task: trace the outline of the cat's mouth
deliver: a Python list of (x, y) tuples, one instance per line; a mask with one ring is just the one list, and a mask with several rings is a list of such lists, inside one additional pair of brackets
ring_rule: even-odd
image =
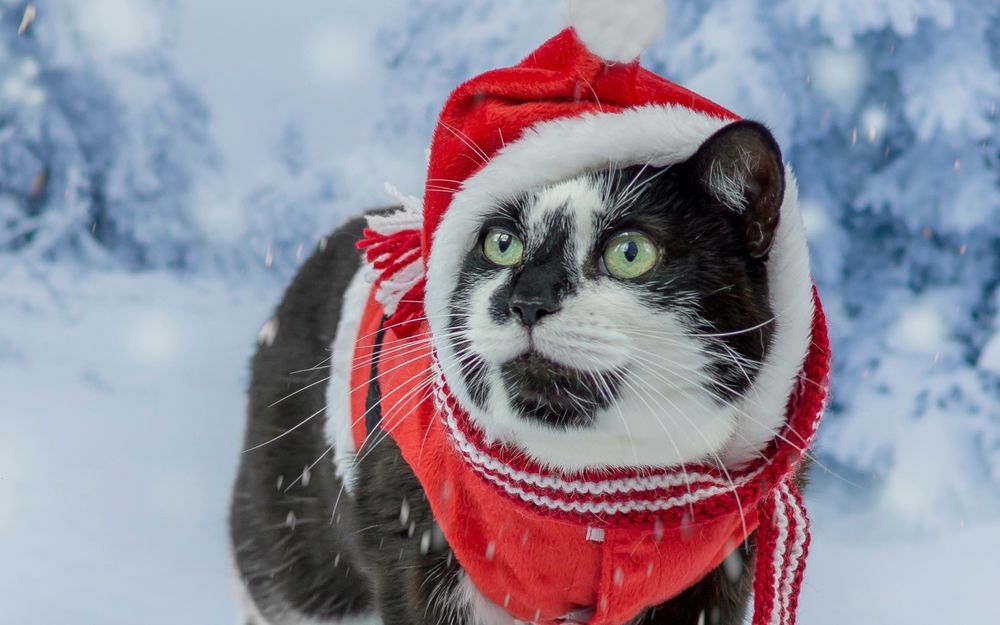
[(612, 378), (577, 370), (552, 361), (534, 350), (504, 363), (500, 368), (505, 389), (516, 412), (525, 419), (538, 421), (560, 428), (573, 428), (586, 427), (594, 422), (598, 410), (609, 407), (614, 398), (608, 394), (616, 393), (618, 384)]

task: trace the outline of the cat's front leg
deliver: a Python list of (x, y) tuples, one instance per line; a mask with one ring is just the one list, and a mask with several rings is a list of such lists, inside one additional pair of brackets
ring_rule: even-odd
[(376, 607), (384, 625), (469, 625), (474, 622), (466, 607), (460, 588), (461, 572), (458, 566), (436, 558), (430, 563), (408, 564), (405, 557), (396, 567), (381, 567), (381, 574), (376, 582)]
[(728, 557), (726, 561), (697, 583), (669, 601), (648, 609), (634, 621), (632, 625), (739, 625), (743, 623), (749, 600), (753, 578), (754, 546), (754, 535)]
[(391, 438), (379, 431), (372, 434), (368, 443), (358, 451), (357, 472), (357, 489), (359, 537), (375, 588), (376, 606), (385, 625), (499, 625), (498, 621), (489, 615), (489, 603), (471, 587), (436, 523), (422, 487)]

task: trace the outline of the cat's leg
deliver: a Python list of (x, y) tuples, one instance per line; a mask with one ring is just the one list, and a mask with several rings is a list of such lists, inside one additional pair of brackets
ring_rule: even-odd
[(501, 608), (483, 597), (467, 578), (437, 526), (421, 485), (401, 455), (396, 443), (383, 432), (377, 431), (370, 437), (371, 445), (360, 449), (358, 455), (357, 510), (365, 559), (371, 563), (378, 612), (386, 625), (513, 625), (513, 619)]

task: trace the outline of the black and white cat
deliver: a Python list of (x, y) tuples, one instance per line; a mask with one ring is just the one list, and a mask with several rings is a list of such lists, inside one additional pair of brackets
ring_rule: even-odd
[[(635, 165), (591, 170), (461, 214), (474, 225), (474, 236), (435, 239), (436, 248), (451, 261), (429, 265), (425, 305), (433, 344), (453, 393), (488, 438), (502, 442), (559, 471), (626, 466), (672, 466), (698, 461), (734, 468), (753, 459), (783, 425), (784, 408), (808, 346), (810, 310), (808, 265), (792, 180), (770, 133), (760, 124), (735, 121), (715, 132), (684, 160), (665, 167)], [(350, 437), (348, 399), (353, 360), (360, 310), (370, 291), (356, 247), (364, 222), (355, 218), (336, 231), (304, 265), (287, 292), (254, 359), (245, 447), (230, 514), (233, 548), (246, 625), (333, 623), (376, 617), (387, 623), (514, 623), (504, 610), (481, 595), (451, 554), (413, 474), (391, 438), (383, 436), (359, 453)], [(741, 623), (749, 589), (753, 539), (741, 548), (743, 567), (720, 567), (681, 595), (640, 615), (635, 623)]]

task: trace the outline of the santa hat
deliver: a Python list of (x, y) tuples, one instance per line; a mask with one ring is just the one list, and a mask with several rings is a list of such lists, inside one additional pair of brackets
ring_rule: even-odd
[[(550, 39), (516, 65), (486, 72), (458, 86), (446, 101), (433, 136), (423, 201), (393, 192), (406, 209), (389, 217), (372, 217), (363, 247), (378, 273), (379, 300), (397, 323), (420, 316), (426, 270), (447, 279), (468, 249), (483, 214), (502, 201), (532, 188), (560, 181), (589, 170), (635, 164), (668, 165), (689, 158), (707, 138), (739, 117), (717, 104), (639, 66), (638, 55), (658, 35), (665, 17), (664, 0), (569, 0), (571, 26)], [(427, 302), (429, 309), (446, 304), (431, 292)]]

